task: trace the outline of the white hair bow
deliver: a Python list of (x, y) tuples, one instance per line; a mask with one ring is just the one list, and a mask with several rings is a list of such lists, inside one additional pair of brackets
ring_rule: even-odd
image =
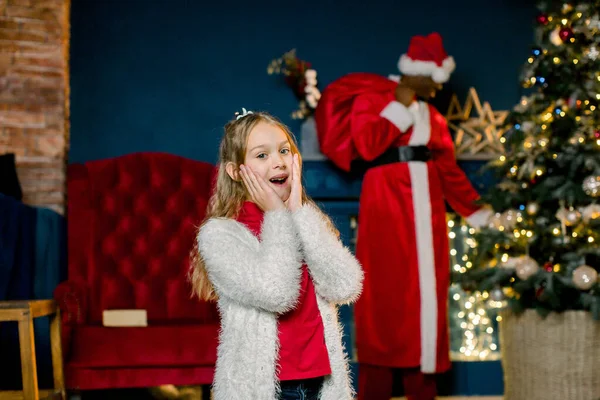
[(254, 114), (253, 113), (252, 111), (248, 111), (244, 108), (242, 108), (242, 113), (237, 112), (235, 113), (236, 117), (236, 120), (240, 120), (239, 119), (244, 117), (250, 114)]

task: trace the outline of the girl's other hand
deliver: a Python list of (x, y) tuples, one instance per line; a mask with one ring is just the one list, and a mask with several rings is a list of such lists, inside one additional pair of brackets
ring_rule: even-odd
[(301, 170), (298, 154), (294, 154), (293, 157), (292, 169), (291, 180), (292, 178), (290, 195), (285, 204), (290, 211), (295, 211), (302, 207), (302, 193)]

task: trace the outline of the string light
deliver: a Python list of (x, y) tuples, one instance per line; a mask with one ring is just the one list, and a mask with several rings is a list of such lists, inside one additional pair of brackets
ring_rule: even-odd
[[(491, 299), (489, 292), (476, 292), (469, 294), (465, 293), (459, 285), (452, 284), (450, 290), (451, 350), (452, 358), (456, 360), (469, 361), (496, 360), (500, 358), (497, 345), (498, 339), (496, 335), (496, 325), (499, 320), (500, 315), (490, 315), (488, 310), (497, 310), (504, 305), (504, 302)], [(466, 253), (467, 248), (477, 247), (475, 241), (470, 235), (474, 234), (475, 230), (467, 226), (464, 220), (455, 220), (453, 216), (449, 215), (447, 225), (449, 229), (448, 236), (452, 246), (450, 253), (452, 257), (451, 264), (454, 271), (464, 273), (474, 266)], [(508, 259), (508, 254), (503, 254), (503, 258)]]

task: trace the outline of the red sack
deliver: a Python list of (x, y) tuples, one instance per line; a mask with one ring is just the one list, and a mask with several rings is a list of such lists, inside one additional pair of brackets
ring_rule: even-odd
[(319, 101), (314, 114), (315, 123), (321, 152), (340, 168), (346, 171), (350, 171), (351, 162), (359, 156), (353, 145), (350, 129), (352, 110), (355, 99), (362, 94), (376, 92), (389, 92), (395, 89), (397, 82), (382, 76), (370, 73), (351, 73), (334, 81), (325, 88)]

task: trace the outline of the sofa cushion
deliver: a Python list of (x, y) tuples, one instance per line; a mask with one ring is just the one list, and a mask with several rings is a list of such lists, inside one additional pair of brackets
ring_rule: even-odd
[(214, 365), (216, 361), (216, 351), (218, 339), (218, 324), (209, 325), (185, 325), (171, 326), (167, 325), (159, 326), (117, 328), (98, 326), (76, 326), (72, 334), (71, 356), (68, 362), (68, 367), (85, 368), (102, 368), (117, 367), (121, 368), (136, 367), (173, 367)]

